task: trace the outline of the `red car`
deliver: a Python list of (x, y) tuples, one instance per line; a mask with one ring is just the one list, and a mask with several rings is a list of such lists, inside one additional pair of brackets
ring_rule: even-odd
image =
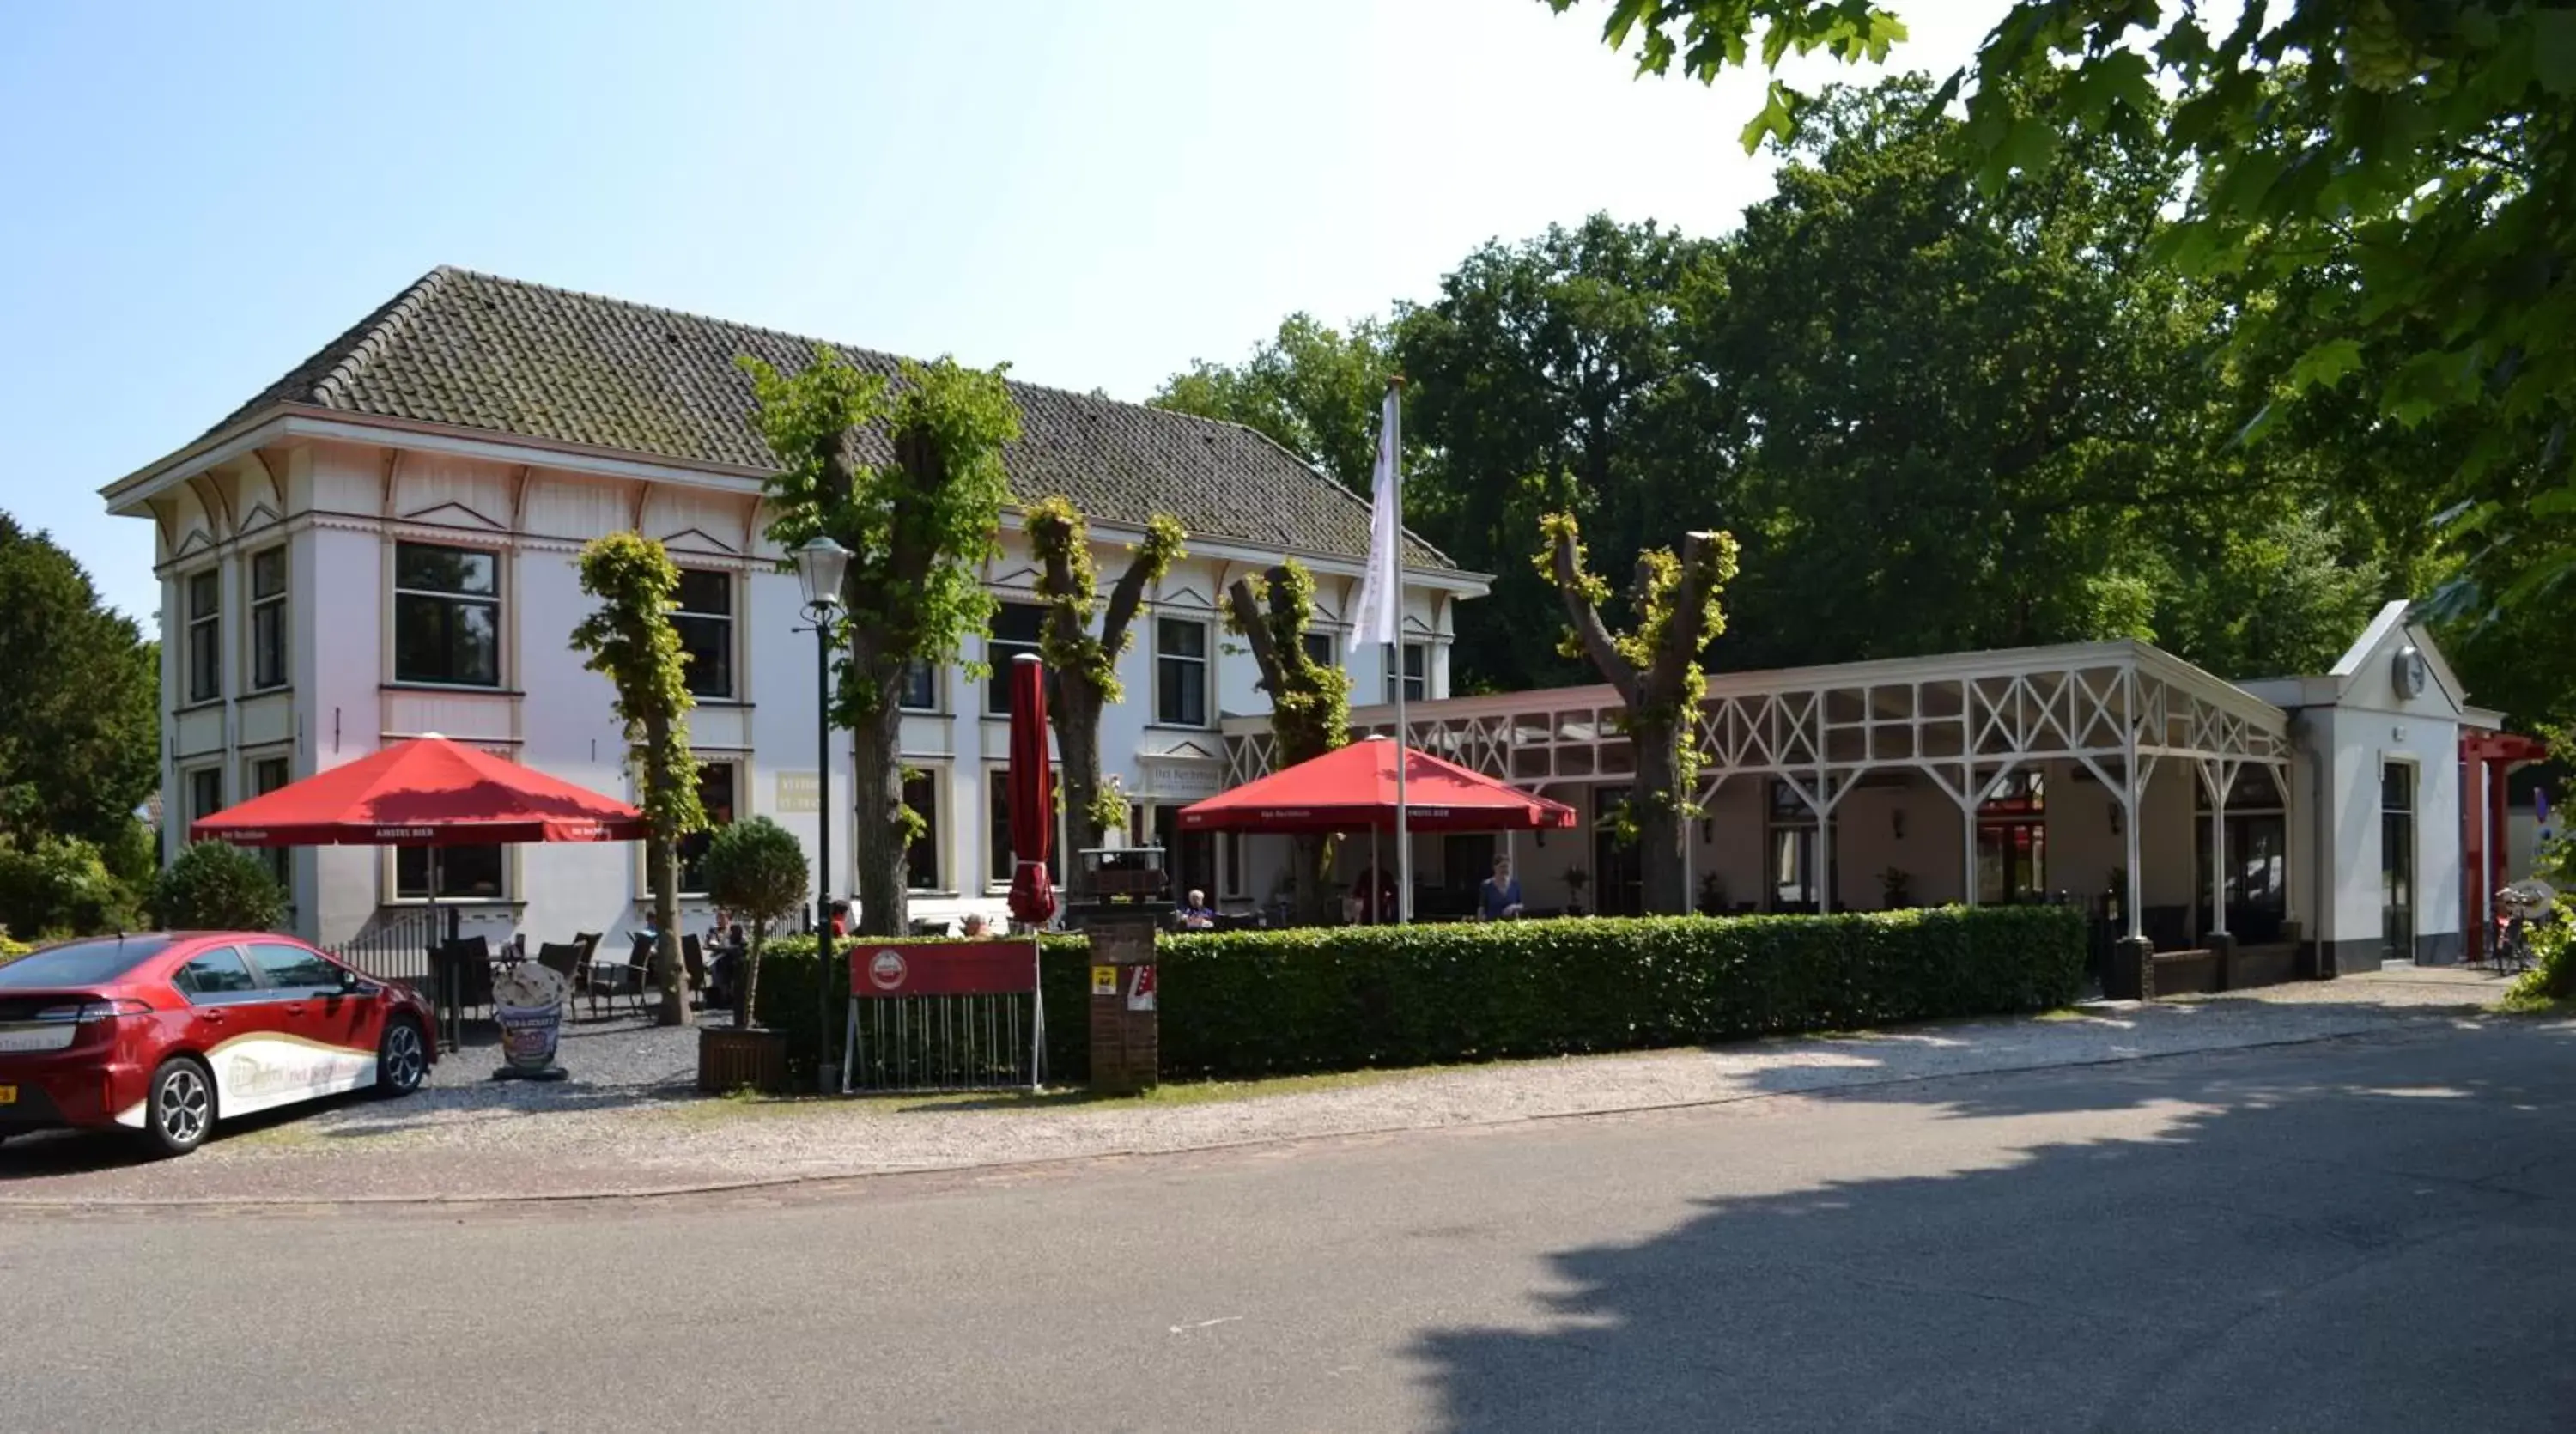
[(366, 1087), (393, 1096), (416, 1090), (437, 1056), (431, 1007), (409, 988), (365, 977), (302, 942), (273, 933), (142, 933), (70, 941), (0, 966), (0, 1141), (27, 1130), (129, 1127), (166, 1155), (187, 1153), (202, 1143), (218, 1120)]

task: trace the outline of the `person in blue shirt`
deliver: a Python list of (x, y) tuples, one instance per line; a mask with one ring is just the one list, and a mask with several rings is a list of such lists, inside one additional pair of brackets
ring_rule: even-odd
[(1478, 909), (1479, 919), (1488, 920), (1516, 919), (1522, 914), (1523, 896), (1521, 886), (1512, 873), (1509, 858), (1497, 858), (1493, 863), (1492, 874), (1480, 884)]

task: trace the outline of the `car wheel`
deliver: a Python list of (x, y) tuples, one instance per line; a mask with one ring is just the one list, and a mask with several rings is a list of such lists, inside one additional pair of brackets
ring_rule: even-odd
[(196, 1059), (182, 1056), (169, 1059), (156, 1069), (151, 1080), (145, 1135), (148, 1143), (160, 1154), (173, 1156), (187, 1154), (203, 1143), (211, 1131), (217, 1115), (215, 1090), (208, 1069)]
[(427, 1063), (422, 1033), (418, 1025), (406, 1017), (388, 1021), (380, 1042), (377, 1093), (384, 1096), (406, 1095), (417, 1089), (425, 1076)]

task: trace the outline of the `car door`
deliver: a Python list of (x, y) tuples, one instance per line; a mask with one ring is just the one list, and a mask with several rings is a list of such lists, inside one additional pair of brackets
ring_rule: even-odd
[(250, 962), (265, 986), (275, 1034), (262, 1056), (260, 1101), (265, 1105), (283, 1104), (355, 1089), (374, 1079), (375, 1050), (372, 1042), (361, 1043), (362, 1003), (341, 989), (340, 967), (309, 948), (291, 942), (255, 940), (247, 943)]
[(173, 970), (171, 983), (190, 1005), (180, 1043), (203, 1056), (215, 1081), (218, 1113), (226, 1117), (250, 1113), (277, 1103), (276, 1091), (282, 1079), (274, 1057), (287, 1034), (280, 1026), (286, 1012), (254, 970), (245, 951), (235, 944), (203, 947)]

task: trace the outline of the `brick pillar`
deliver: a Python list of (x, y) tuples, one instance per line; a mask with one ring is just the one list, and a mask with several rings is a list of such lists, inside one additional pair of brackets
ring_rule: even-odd
[(2104, 995), (2111, 999), (2152, 1000), (2152, 944), (2146, 937), (2120, 937), (2113, 942), (2104, 984)]

